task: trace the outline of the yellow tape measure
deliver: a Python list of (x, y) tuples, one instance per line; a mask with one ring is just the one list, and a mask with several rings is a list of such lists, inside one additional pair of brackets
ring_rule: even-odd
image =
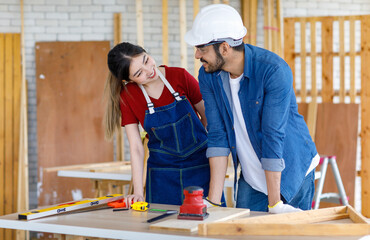
[(23, 213), (18, 214), (18, 219), (21, 220), (30, 220), (47, 216), (59, 214), (67, 212), (81, 209), (90, 207), (104, 204), (122, 199), (123, 199), (123, 195), (121, 194), (111, 194), (113, 195), (109, 195), (102, 197), (97, 198), (78, 201), (67, 203), (62, 204), (52, 207), (42, 209), (38, 209)]

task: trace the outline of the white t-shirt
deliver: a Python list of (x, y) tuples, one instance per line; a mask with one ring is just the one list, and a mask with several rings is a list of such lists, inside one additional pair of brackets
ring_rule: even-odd
[[(266, 182), (265, 173), (259, 160), (254, 150), (249, 138), (246, 127), (240, 104), (238, 93), (240, 88), (240, 81), (244, 74), (232, 80), (229, 73), (229, 79), (230, 85), (233, 104), (234, 128), (236, 139), (236, 149), (239, 160), (241, 167), (244, 180), (254, 189), (258, 191), (262, 192), (268, 195), (267, 190), (267, 186)], [(306, 176), (318, 165), (320, 158), (318, 154), (312, 159), (311, 165), (306, 173)]]

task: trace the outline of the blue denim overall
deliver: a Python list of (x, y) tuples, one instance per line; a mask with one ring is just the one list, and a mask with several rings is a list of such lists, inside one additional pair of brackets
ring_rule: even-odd
[(188, 186), (201, 186), (204, 190), (204, 196), (208, 195), (210, 176), (209, 162), (206, 156), (207, 142), (207, 134), (203, 126), (186, 97), (181, 97), (174, 90), (162, 74), (157, 70), (160, 77), (175, 99), (174, 103), (164, 106), (155, 108), (143, 86), (139, 85), (147, 101), (149, 110), (146, 111), (144, 122), (144, 128), (149, 135), (148, 147), (150, 152), (147, 165), (146, 196), (146, 201), (150, 203), (155, 203), (181, 205), (183, 201), (183, 189)]

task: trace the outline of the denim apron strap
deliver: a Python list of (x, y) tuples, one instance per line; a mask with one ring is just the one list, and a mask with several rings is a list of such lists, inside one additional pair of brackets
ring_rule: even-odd
[[(179, 93), (174, 90), (162, 73), (158, 70), (157, 72), (160, 78), (171, 93), (177, 101), (181, 101), (182, 100), (180, 96), (179, 97)], [(149, 113), (151, 114), (155, 113), (154, 106), (155, 105), (151, 102), (150, 98), (145, 89), (141, 84), (138, 84), (141, 90), (142, 91), (147, 102), (148, 110), (149, 108)]]

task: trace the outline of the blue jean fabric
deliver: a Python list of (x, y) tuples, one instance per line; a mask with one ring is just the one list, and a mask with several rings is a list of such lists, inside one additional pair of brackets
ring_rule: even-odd
[[(238, 181), (238, 188), (236, 206), (238, 208), (247, 208), (253, 211), (257, 211), (268, 212), (268, 196), (263, 193), (256, 190), (251, 187), (244, 179), (242, 175), (241, 175)], [(284, 203), (303, 210), (309, 210), (311, 209), (315, 188), (314, 182), (315, 178), (314, 171), (313, 169), (305, 178), (297, 194), (290, 201), (286, 201), (286, 199), (281, 195), (281, 199)]]
[[(291, 70), (287, 63), (277, 55), (267, 50), (246, 44), (244, 50), (244, 71), (238, 94), (247, 132), (254, 150), (264, 170), (281, 172), (281, 193), (287, 201), (291, 201), (298, 192), (313, 158), (317, 153), (315, 145), (311, 138), (306, 124), (303, 118), (298, 112), (298, 108), (293, 87), (293, 78)], [(199, 72), (199, 79), (200, 89), (204, 100), (208, 125), (208, 142), (207, 157), (228, 156), (230, 151), (234, 162), (235, 172), (239, 164), (236, 151), (236, 139), (234, 129), (234, 117), (232, 113), (233, 106), (228, 73), (222, 70), (207, 74), (202, 66)]]
[(155, 108), (155, 112), (150, 114), (147, 109), (144, 124), (144, 128), (147, 132), (149, 137), (148, 147), (150, 152), (148, 160), (147, 175), (147, 179), (146, 184), (147, 188), (146, 201), (150, 203), (181, 205), (184, 198), (183, 189), (188, 186), (201, 186), (204, 190), (204, 196), (208, 196), (210, 176), (210, 171), (208, 158), (206, 157), (207, 135), (203, 126), (188, 100), (184, 97), (179, 101), (175, 100), (174, 102), (168, 105)]

